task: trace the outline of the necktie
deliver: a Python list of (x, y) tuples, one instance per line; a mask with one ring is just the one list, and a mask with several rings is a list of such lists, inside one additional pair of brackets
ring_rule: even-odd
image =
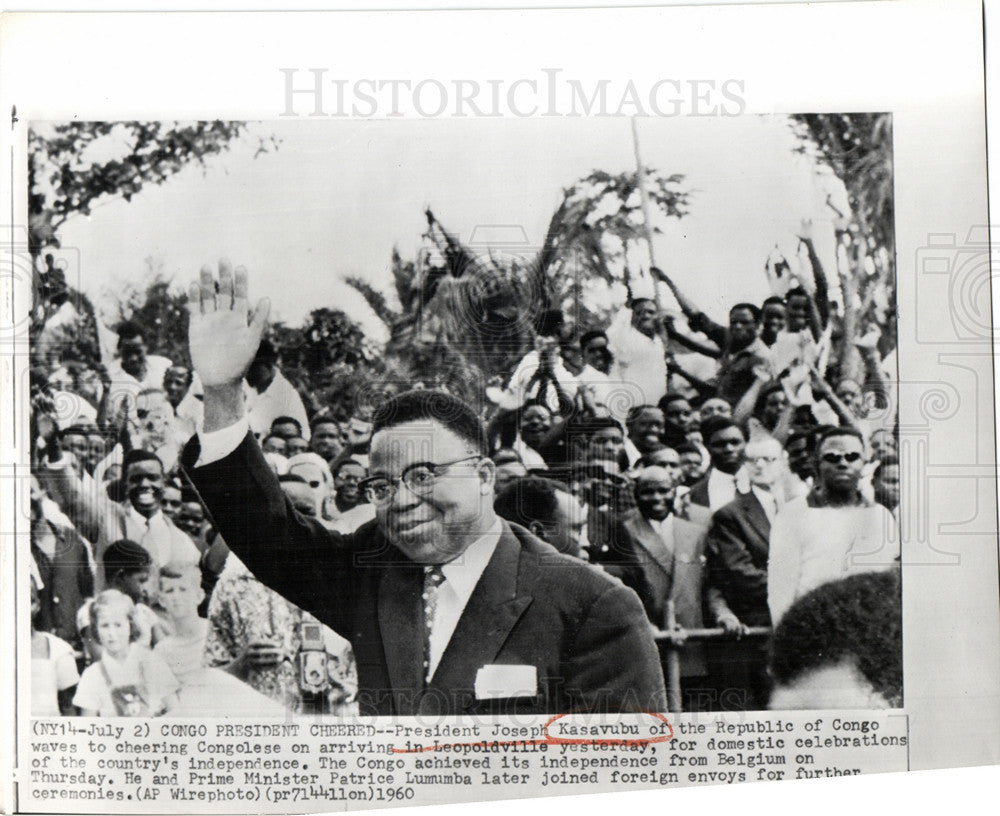
[(423, 598), (424, 608), (424, 670), (425, 682), (429, 682), (431, 674), (431, 637), (440, 589), (445, 579), (443, 572), (440, 565), (425, 566)]

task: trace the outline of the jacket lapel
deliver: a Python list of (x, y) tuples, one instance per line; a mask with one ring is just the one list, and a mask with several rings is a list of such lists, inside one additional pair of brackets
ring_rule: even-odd
[(520, 544), (508, 525), (504, 523), (504, 528), (494, 552), (465, 607), (431, 681), (431, 685), (453, 693), (461, 690), (470, 692), (478, 669), (495, 661), (512, 629), (532, 600), (525, 587), (518, 591), (519, 566), (522, 552)]
[(771, 524), (761, 503), (754, 493), (751, 491), (742, 498), (745, 514), (748, 522), (751, 527), (763, 541), (767, 541), (769, 537)]
[[(646, 519), (637, 514), (635, 518), (626, 521), (626, 525), (632, 528), (631, 531), (640, 545), (668, 576), (672, 575), (673, 569), (674, 553), (668, 550), (658, 533)], [(674, 530), (679, 519), (674, 517)]]
[(423, 666), (424, 648), (422, 596), (423, 588), (423, 568), (407, 560), (386, 565), (382, 572), (378, 590), (378, 619), (387, 668), (398, 714), (411, 715), (413, 702), (424, 688)]

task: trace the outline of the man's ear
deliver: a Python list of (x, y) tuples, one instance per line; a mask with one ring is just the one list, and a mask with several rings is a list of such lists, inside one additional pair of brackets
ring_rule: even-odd
[(496, 465), (491, 459), (484, 457), (480, 462), (477, 468), (477, 473), (481, 481), (480, 488), (481, 495), (492, 495), (494, 489), (496, 469)]
[(545, 528), (541, 521), (534, 520), (530, 522), (527, 529), (533, 534), (544, 541), (546, 540), (545, 535)]

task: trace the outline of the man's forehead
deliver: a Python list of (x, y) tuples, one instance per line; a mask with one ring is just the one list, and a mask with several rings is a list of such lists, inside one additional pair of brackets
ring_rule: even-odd
[(745, 454), (748, 458), (760, 455), (777, 455), (781, 450), (780, 444), (775, 440), (762, 440), (760, 441), (753, 441), (748, 443), (745, 449)]
[(372, 439), (371, 454), (372, 458), (381, 458), (390, 457), (412, 461), (434, 461), (444, 455), (473, 449), (472, 443), (464, 439), (435, 420), (416, 420), (384, 428), (378, 431)]
[(145, 475), (150, 474), (162, 475), (163, 471), (161, 463), (157, 460), (146, 459), (142, 459), (130, 463), (127, 468), (127, 472), (130, 474), (134, 472)]
[(854, 436), (845, 434), (841, 435), (832, 436), (824, 440), (820, 446), (819, 452), (830, 450), (849, 450), (853, 449), (862, 450), (863, 446), (861, 440)]

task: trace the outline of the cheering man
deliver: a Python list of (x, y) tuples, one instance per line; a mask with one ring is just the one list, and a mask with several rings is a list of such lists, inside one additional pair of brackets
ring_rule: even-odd
[(376, 507), (376, 519), (345, 537), (299, 515), (286, 500), (247, 425), (241, 382), (260, 341), (270, 305), (262, 300), (249, 320), (246, 272), (222, 261), (217, 281), (208, 267), (189, 291), (191, 357), (205, 390), (205, 429), (185, 448), (184, 463), (228, 545), (259, 579), (352, 641), (359, 672), (359, 708), (362, 714), (556, 713), (574, 711), (664, 710), (666, 701), (657, 652), (641, 605), (633, 592), (595, 568), (560, 553), (531, 534), (498, 518), (492, 508), (495, 465), (487, 458), (485, 429), (474, 411), (451, 395), (430, 391), (410, 392), (390, 399), (375, 412), (366, 492)]

